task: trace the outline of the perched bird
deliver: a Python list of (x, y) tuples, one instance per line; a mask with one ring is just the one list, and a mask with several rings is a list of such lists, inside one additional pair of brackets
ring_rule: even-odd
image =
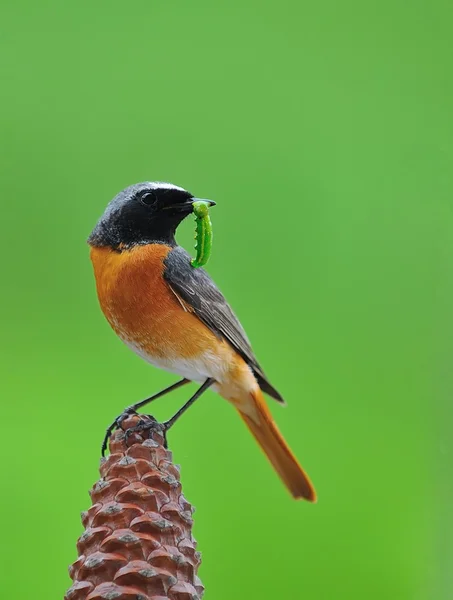
[(131, 406), (132, 410), (190, 381), (202, 384), (198, 391), (166, 425), (171, 426), (184, 410), (209, 387), (233, 404), (293, 497), (316, 501), (316, 495), (313, 486), (279, 431), (263, 397), (263, 392), (282, 403), (282, 397), (267, 379), (254, 354), (245, 332), (226, 300), (204, 269), (192, 267), (190, 255), (175, 242), (175, 231), (181, 221), (193, 211), (193, 203), (198, 200), (188, 191), (171, 183), (145, 182), (127, 187), (110, 202), (88, 239), (101, 309), (117, 335), (135, 352), (149, 363), (178, 375), (183, 379), (148, 399)]

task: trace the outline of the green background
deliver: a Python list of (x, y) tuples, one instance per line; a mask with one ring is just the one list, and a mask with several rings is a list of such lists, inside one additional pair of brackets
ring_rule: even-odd
[[(293, 503), (229, 404), (209, 392), (176, 427), (169, 440), (177, 463), (181, 463), (185, 495), (197, 506), (195, 532), (204, 559), (201, 574), (208, 599), (447, 599), (452, 593), (451, 443), (452, 235), (453, 148), (452, 9), (450, 0), (345, 2), (192, 1), (68, 2), (3, 2), (0, 21), (1, 89), (0, 185), (2, 242), (1, 351), (2, 461), (0, 595), (6, 599), (61, 598), (70, 583), (66, 566), (76, 558), (75, 543), (82, 530), (79, 513), (90, 505), (87, 491), (97, 477), (99, 444), (105, 427), (124, 407), (176, 380), (144, 363), (114, 337), (98, 308), (85, 240), (110, 198), (127, 185), (146, 179), (168, 180), (219, 203), (213, 211), (214, 249), (208, 269), (241, 318), (269, 377), (289, 402), (286, 410), (272, 403), (276, 420), (318, 488), (319, 504)], [(154, 405), (157, 418), (169, 417), (188, 395), (185, 389)], [(191, 219), (180, 228), (179, 241), (192, 250), (194, 225)]]

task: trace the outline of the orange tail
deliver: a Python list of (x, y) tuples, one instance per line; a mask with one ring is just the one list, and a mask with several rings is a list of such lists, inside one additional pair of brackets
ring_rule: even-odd
[(260, 390), (252, 393), (252, 397), (255, 410), (255, 418), (239, 411), (240, 415), (255, 438), (289, 491), (295, 499), (303, 498), (312, 502), (316, 502), (316, 493), (312, 484), (287, 444), (274, 421)]

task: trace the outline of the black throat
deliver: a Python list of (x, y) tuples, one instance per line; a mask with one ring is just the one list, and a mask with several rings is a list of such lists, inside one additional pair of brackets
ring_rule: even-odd
[(148, 225), (145, 231), (140, 231), (135, 228), (111, 226), (107, 223), (100, 220), (88, 238), (88, 242), (91, 246), (100, 247), (109, 247), (118, 252), (130, 249), (136, 246), (152, 244), (162, 244), (174, 247), (177, 245), (175, 235), (177, 225), (170, 227), (162, 228), (157, 222), (155, 227)]

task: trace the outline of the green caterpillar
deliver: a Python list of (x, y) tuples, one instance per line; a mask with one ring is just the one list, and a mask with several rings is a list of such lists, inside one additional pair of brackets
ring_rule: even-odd
[(209, 215), (209, 202), (201, 200), (193, 203), (193, 209), (196, 219), (196, 233), (195, 237), (196, 241), (195, 248), (197, 253), (196, 258), (191, 259), (191, 264), (195, 269), (205, 265), (208, 261), (211, 253), (212, 245), (212, 224)]

